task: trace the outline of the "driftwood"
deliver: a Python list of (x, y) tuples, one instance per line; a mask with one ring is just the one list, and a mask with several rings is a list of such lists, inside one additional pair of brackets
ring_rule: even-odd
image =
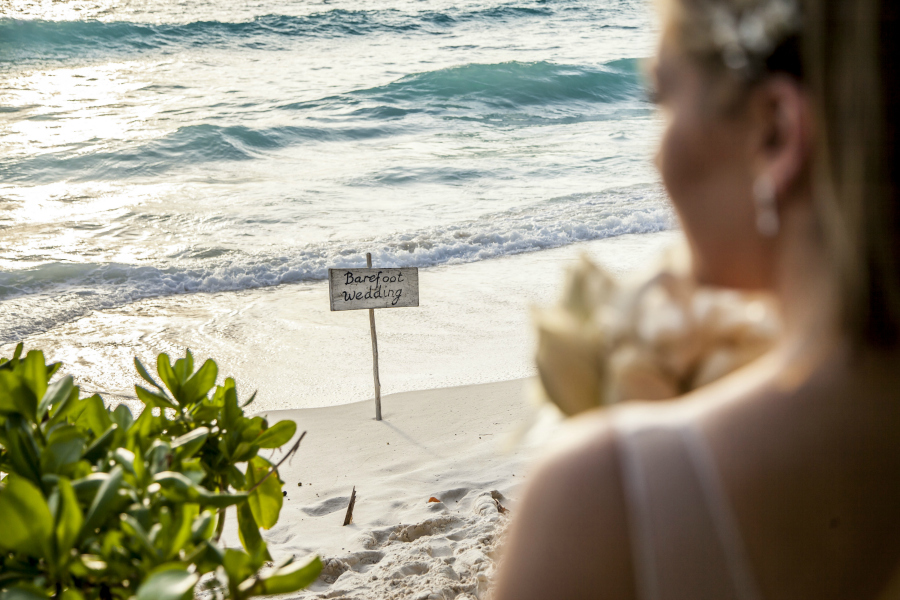
[(344, 527), (352, 522), (353, 515), (353, 511), (355, 504), (356, 496), (355, 485), (352, 490), (351, 496), (345, 517), (343, 524)]

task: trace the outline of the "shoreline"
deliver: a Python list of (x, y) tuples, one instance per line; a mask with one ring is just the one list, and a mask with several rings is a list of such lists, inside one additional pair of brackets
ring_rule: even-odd
[[(257, 408), (263, 410), (338, 405), (368, 398), (373, 394), (371, 344), (367, 311), (330, 312), (327, 281), (215, 294), (191, 294), (143, 300), (122, 308), (98, 311), (24, 340), (27, 347), (43, 349), (50, 360), (64, 362), (64, 368), (88, 394), (98, 392), (110, 403), (125, 402), (136, 412), (140, 407), (132, 388), (140, 380), (132, 365), (136, 355), (146, 364), (155, 364), (158, 352), (178, 357), (189, 347), (198, 361), (214, 358), (222, 376), (234, 376), (242, 398), (258, 389)], [(501, 381), (533, 376), (534, 337), (529, 308), (554, 303), (560, 295), (566, 269), (584, 253), (614, 274), (624, 275), (642, 269), (682, 235), (677, 230), (652, 234), (628, 235), (460, 265), (447, 265), (420, 270), (420, 307), (376, 311), (382, 394)], [(6, 345), (0, 351), (11, 353), (13, 345)]]

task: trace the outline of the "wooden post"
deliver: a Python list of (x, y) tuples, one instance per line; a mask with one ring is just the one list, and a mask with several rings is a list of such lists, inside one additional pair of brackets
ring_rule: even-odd
[[(376, 331), (374, 309), (369, 309), (369, 316), (373, 355), (374, 386), (375, 392), (375, 396), (376, 420), (382, 420), (381, 407), (380, 384), (378, 361), (378, 352)], [(372, 258), (371, 253), (366, 253), (367, 264), (367, 268), (372, 268)]]

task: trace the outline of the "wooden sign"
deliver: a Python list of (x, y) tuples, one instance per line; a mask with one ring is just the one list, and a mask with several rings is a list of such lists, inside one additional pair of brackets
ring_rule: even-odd
[[(372, 268), (372, 253), (366, 253), (367, 268), (343, 269), (329, 269), (329, 283), (330, 305), (332, 311), (368, 309), (373, 356), (373, 368), (376, 418), (379, 422), (382, 418), (380, 380), (378, 362), (378, 349), (374, 309), (409, 307), (419, 307), (418, 268)], [(356, 488), (353, 495), (344, 525), (351, 519)]]
[(330, 306), (332, 311), (410, 307), (419, 307), (418, 268), (353, 268), (351, 269), (329, 269)]

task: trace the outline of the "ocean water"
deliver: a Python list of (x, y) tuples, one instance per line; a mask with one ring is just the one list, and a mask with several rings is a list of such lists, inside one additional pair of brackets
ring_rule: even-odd
[(41, 340), (63, 353), (79, 345), (76, 323), (99, 314), (134, 315), (159, 298), (187, 307), (204, 293), (231, 307), (236, 296), (275, 286), (316, 286), (328, 267), (362, 265), (370, 251), (377, 265), (434, 268), (490, 260), (628, 234), (652, 234), (674, 226), (651, 160), (660, 125), (645, 93), (640, 64), (653, 53), (657, 28), (648, 0), (474, 0), (455, 2), (440, 0), (5, 0), (0, 7), (0, 345)]

